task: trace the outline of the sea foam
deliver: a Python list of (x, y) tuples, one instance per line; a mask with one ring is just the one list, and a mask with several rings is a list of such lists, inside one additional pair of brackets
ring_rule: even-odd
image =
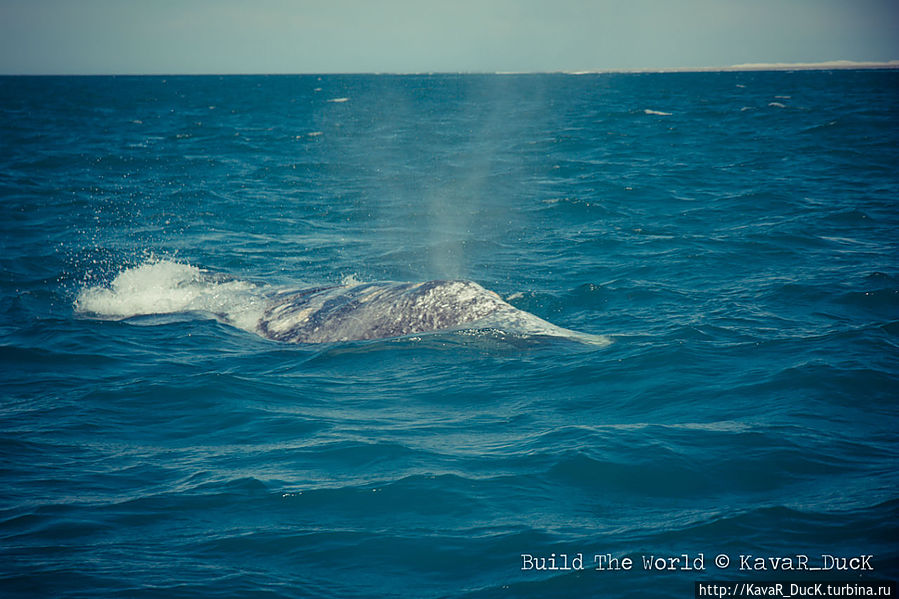
[(138, 266), (122, 269), (108, 285), (88, 286), (81, 290), (75, 301), (76, 312), (108, 319), (124, 319), (136, 316), (185, 312), (198, 312), (207, 313), (245, 330), (253, 331), (261, 315), (264, 301), (261, 289), (252, 283), (216, 275), (192, 265), (165, 260), (147, 262)]

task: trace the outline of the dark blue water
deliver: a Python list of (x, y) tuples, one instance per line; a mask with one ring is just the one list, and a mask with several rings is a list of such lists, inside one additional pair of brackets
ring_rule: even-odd
[[(694, 580), (877, 579), (899, 577), (899, 259), (899, 72), (846, 71), (616, 75), (0, 78), (0, 595), (15, 597), (692, 597)], [(611, 345), (497, 325), (388, 338), (307, 345), (271, 341), (255, 331), (261, 309), (278, 290), (379, 281), (413, 282), (439, 278), (471, 279), (522, 310), (568, 330), (612, 339)], [(828, 568), (827, 556), (867, 556), (872, 570), (741, 571), (740, 556), (809, 556), (809, 566)], [(584, 570), (537, 571), (522, 556), (580, 555)], [(642, 557), (684, 555), (702, 570), (646, 571)], [(595, 554), (633, 559), (633, 570), (596, 571)]]

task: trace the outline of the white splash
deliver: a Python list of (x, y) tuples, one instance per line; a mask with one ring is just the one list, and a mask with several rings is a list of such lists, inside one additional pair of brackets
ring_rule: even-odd
[(249, 282), (217, 276), (195, 266), (164, 260), (159, 260), (124, 269), (106, 286), (88, 286), (81, 290), (75, 301), (75, 308), (77, 312), (115, 320), (144, 315), (201, 312), (214, 315), (239, 328), (254, 331), (264, 308), (263, 295), (258, 287)]

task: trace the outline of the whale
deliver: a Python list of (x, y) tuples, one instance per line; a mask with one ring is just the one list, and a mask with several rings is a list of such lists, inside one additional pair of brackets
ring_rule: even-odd
[(580, 333), (559, 327), (511, 305), (495, 293), (474, 282), (465, 280), (434, 280), (414, 283), (389, 282), (367, 283), (316, 288), (283, 294), (273, 299), (258, 322), (257, 330), (262, 336), (277, 341), (302, 344), (327, 343), (401, 337), (425, 333), (466, 329), (494, 329), (514, 333), (567, 337), (594, 344), (606, 344), (609, 340), (603, 336)]
[(314, 287), (278, 287), (260, 284), (186, 264), (160, 259), (124, 269), (107, 284), (89, 285), (82, 289), (75, 300), (75, 310), (84, 316), (115, 320), (134, 319), (140, 322), (170, 320), (170, 315), (207, 315), (221, 322), (277, 342), (297, 344), (317, 344), (407, 337), (440, 332), (476, 331), (500, 336), (528, 338), (543, 336), (561, 337), (595, 345), (607, 345), (610, 341), (606, 336), (582, 333), (557, 326), (510, 304), (495, 293), (470, 280), (433, 280), (421, 282), (351, 282)]

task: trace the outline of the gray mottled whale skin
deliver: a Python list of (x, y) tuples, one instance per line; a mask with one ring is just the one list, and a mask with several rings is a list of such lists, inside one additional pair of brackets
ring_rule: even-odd
[(494, 293), (471, 281), (457, 280), (438, 280), (421, 283), (370, 283), (314, 289), (278, 295), (268, 306), (258, 324), (258, 332), (267, 338), (285, 342), (307, 344), (399, 337), (420, 333), (471, 327), (495, 327), (508, 331), (569, 337), (593, 344), (608, 344), (606, 337), (578, 333), (561, 328), (510, 305)]
[(423, 283), (370, 283), (308, 290), (280, 297), (267, 308), (259, 324), (260, 333), (269, 338), (292, 343), (319, 343), (397, 337), (418, 333), (448, 329), (475, 322), (502, 310), (514, 309), (496, 294), (470, 281), (431, 281)]

